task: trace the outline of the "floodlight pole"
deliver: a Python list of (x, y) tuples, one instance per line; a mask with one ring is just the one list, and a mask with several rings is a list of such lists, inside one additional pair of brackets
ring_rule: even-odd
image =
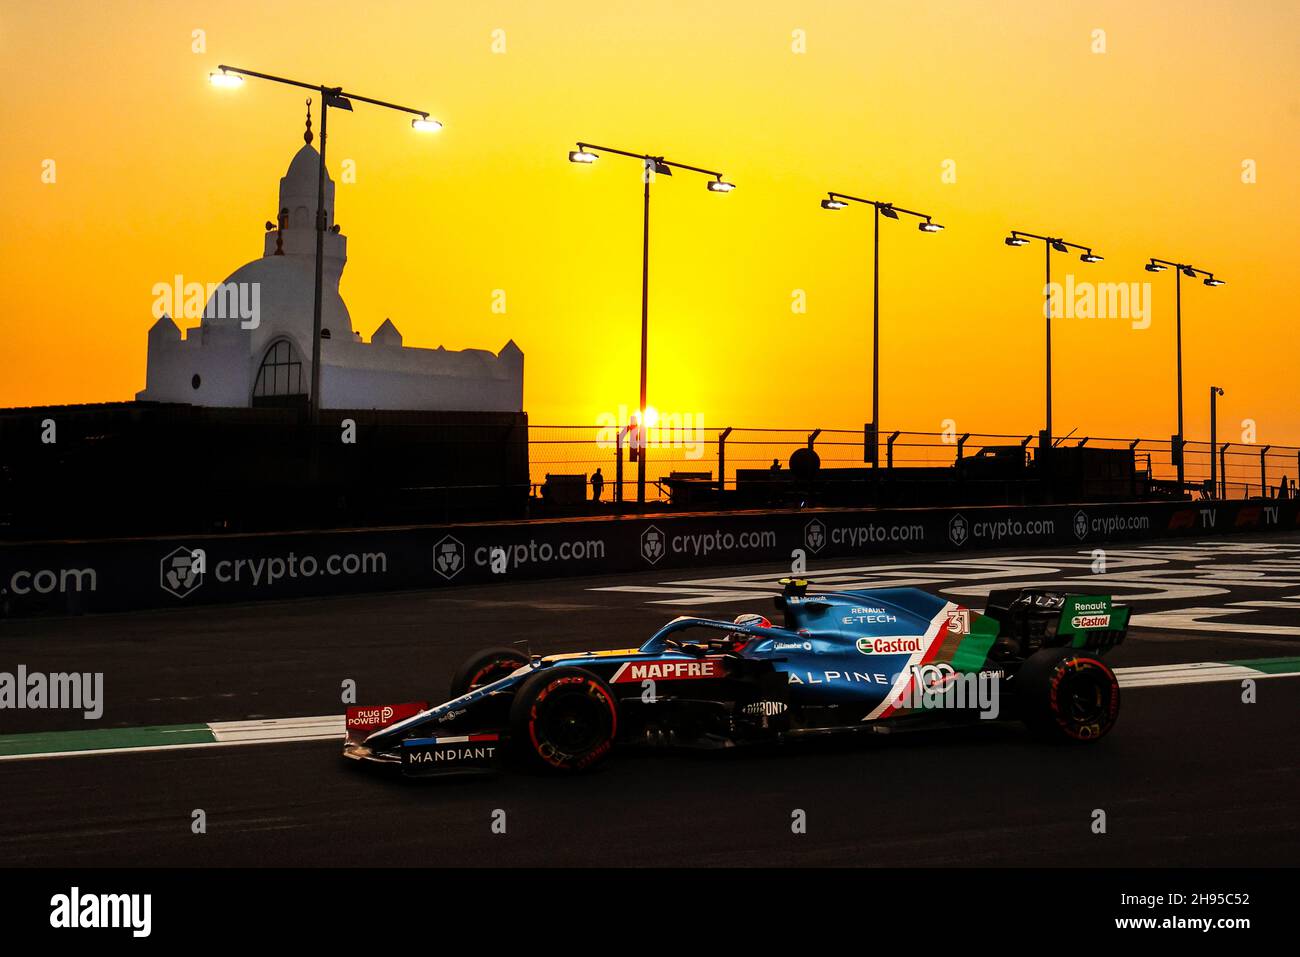
[(878, 453), (880, 430), (879, 403), (879, 380), (880, 336), (879, 332), (880, 220), (883, 209), (888, 218), (897, 219), (900, 212), (925, 221), (919, 226), (926, 231), (937, 231), (943, 228), (933, 223), (930, 215), (896, 206), (892, 203), (861, 198), (831, 190), (822, 202), (822, 207), (828, 209), (840, 209), (846, 201), (873, 206), (873, 245), (872, 362), (872, 419), (873, 447), (871, 451), (871, 463), (874, 471), (879, 468)]
[(639, 153), (578, 141), (578, 151), (584, 153), (607, 153), (640, 160), (643, 165), (643, 241), (641, 299), (641, 333), (639, 399), (639, 410), (637, 416), (637, 502), (643, 505), (646, 494), (646, 450), (645, 441), (648, 424), (645, 420), (648, 396), (648, 276), (649, 242), (650, 190), (651, 181), (656, 172), (663, 171), (669, 176), (673, 168), (695, 172), (714, 177), (718, 184), (723, 182), (721, 172), (666, 160), (663, 156)]
[[(880, 429), (879, 410), (879, 357), (880, 353), (879, 314), (879, 292), (880, 208), (879, 204), (873, 204), (873, 307), (872, 394), (872, 426), (873, 436), (872, 467), (874, 474), (878, 474), (878, 449)], [(879, 505), (878, 496), (875, 505)]]
[(1181, 325), (1181, 278), (1185, 273), (1194, 279), (1197, 274), (1204, 275), (1209, 281), (1214, 278), (1212, 273), (1183, 263), (1152, 257), (1146, 268), (1150, 271), (1160, 271), (1164, 268), (1174, 268), (1176, 283), (1176, 377), (1177, 399), (1177, 479), (1181, 495), (1185, 476), (1184, 450), (1185, 446), (1183, 402), (1183, 371)]
[[(1210, 482), (1212, 495), (1218, 495), (1215, 454), (1217, 445), (1217, 397), (1224, 395), (1224, 390), (1219, 387), (1210, 385), (1210, 432), (1211, 436), (1210, 453)], [(1226, 465), (1222, 470), (1223, 474), (1224, 492), (1223, 497), (1226, 498)]]
[(645, 421), (647, 405), (648, 337), (648, 276), (650, 189), (652, 173), (648, 160), (643, 172), (643, 259), (641, 301), (641, 324), (638, 435), (639, 439), (637, 485), (638, 503), (644, 503), (646, 479), (646, 442), (648, 425)]
[[(1081, 250), (1085, 256), (1092, 257), (1092, 247), (1066, 241), (1062, 238), (1040, 235), (1018, 230), (1012, 230), (1006, 242), (1011, 245), (1024, 245), (1023, 240), (1036, 240), (1044, 243), (1045, 257), (1044, 315), (1045, 320), (1046, 368), (1045, 380), (1046, 404), (1045, 414), (1046, 438), (1044, 452), (1053, 446), (1053, 415), (1052, 363), (1051, 254), (1054, 248), (1060, 251), (1066, 251), (1063, 247)], [(1096, 261), (1101, 257), (1095, 257), (1087, 261)]]
[(327, 119), (329, 106), (333, 106), (351, 111), (351, 101), (358, 101), (413, 115), (428, 121), (428, 112), (346, 92), (340, 87), (308, 83), (274, 75), (220, 64), (217, 68), (224, 74), (235, 74), (269, 81), (314, 91), (320, 95), (320, 137), (316, 223), (317, 232), (315, 254), (312, 349), (312, 374), (309, 407), (310, 422), (313, 427), (318, 425), (321, 406), (320, 400), (324, 238), (328, 227), (325, 204)]
[[(322, 328), (324, 239), (327, 228), (325, 198), (327, 120), (328, 114), (328, 95), (322, 88), (320, 115), (321, 119), (316, 226), (312, 347), (312, 376), (311, 393), (309, 398), (310, 420), (313, 430), (319, 425), (321, 405), (320, 397), (321, 379), (321, 332)], [(316, 443), (313, 435), (313, 449)]]

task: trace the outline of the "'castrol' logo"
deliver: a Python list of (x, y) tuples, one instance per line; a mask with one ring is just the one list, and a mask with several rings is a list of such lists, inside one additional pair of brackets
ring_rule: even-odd
[(872, 638), (864, 637), (857, 640), (857, 650), (864, 655), (879, 654), (909, 654), (921, 651), (923, 639), (919, 637), (882, 637)]
[(1106, 614), (1100, 615), (1077, 615), (1073, 617), (1071, 622), (1073, 627), (1077, 629), (1081, 629), (1104, 628), (1108, 626), (1110, 621), (1110, 615)]

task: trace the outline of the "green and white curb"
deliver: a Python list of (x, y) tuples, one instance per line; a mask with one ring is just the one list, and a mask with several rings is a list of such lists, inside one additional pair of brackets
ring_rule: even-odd
[(1115, 670), (1121, 688), (1193, 684), (1208, 682), (1276, 677), (1300, 674), (1300, 657), (1246, 661), (1191, 663), (1187, 664), (1123, 668)]
[[(341, 741), (345, 730), (344, 715), (218, 722), (162, 726), (0, 735), (0, 761), (63, 757), (81, 755), (189, 749), (328, 740)], [(1300, 657), (1220, 662), (1205, 662), (1115, 669), (1121, 688), (1138, 688), (1294, 676), (1300, 676)]]
[(333, 739), (342, 740), (345, 728), (344, 715), (304, 717), (129, 728), (0, 735), (0, 761), (82, 755), (279, 743)]
[(187, 724), (182, 725), (124, 728), (110, 728), (81, 731), (41, 732), (0, 736), (0, 756), (6, 759), (48, 756), (58, 754), (82, 752), (116, 752), (145, 749), (181, 747), (215, 743), (215, 738), (208, 724)]

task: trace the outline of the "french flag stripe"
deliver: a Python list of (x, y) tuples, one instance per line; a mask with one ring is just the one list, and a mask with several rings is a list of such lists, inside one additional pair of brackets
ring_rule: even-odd
[(402, 743), (407, 746), (421, 746), (488, 741), (499, 741), (499, 734), (479, 734), (469, 735), (408, 739)]

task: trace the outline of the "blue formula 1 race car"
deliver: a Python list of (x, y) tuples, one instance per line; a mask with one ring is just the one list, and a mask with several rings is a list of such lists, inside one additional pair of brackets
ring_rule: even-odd
[(1130, 611), (1104, 596), (1066, 594), (1036, 589), (993, 591), (982, 615), (917, 589), (900, 588), (808, 594), (808, 582), (786, 578), (776, 604), (784, 619), (780, 626), (755, 613), (729, 621), (680, 616), (661, 628), (639, 648), (534, 657), (510, 648), (489, 648), (468, 660), (452, 679), (449, 700), (348, 709), (344, 756), (398, 767), (407, 775), (420, 776), (491, 768), (508, 761), (546, 771), (571, 772), (591, 769), (622, 745), (645, 744), (692, 748), (723, 748), (833, 734), (888, 731), (992, 719), (1022, 721), (1043, 738), (1072, 742), (1097, 741), (1114, 727), (1120, 703), (1117, 679), (1100, 657), (1125, 636)]

